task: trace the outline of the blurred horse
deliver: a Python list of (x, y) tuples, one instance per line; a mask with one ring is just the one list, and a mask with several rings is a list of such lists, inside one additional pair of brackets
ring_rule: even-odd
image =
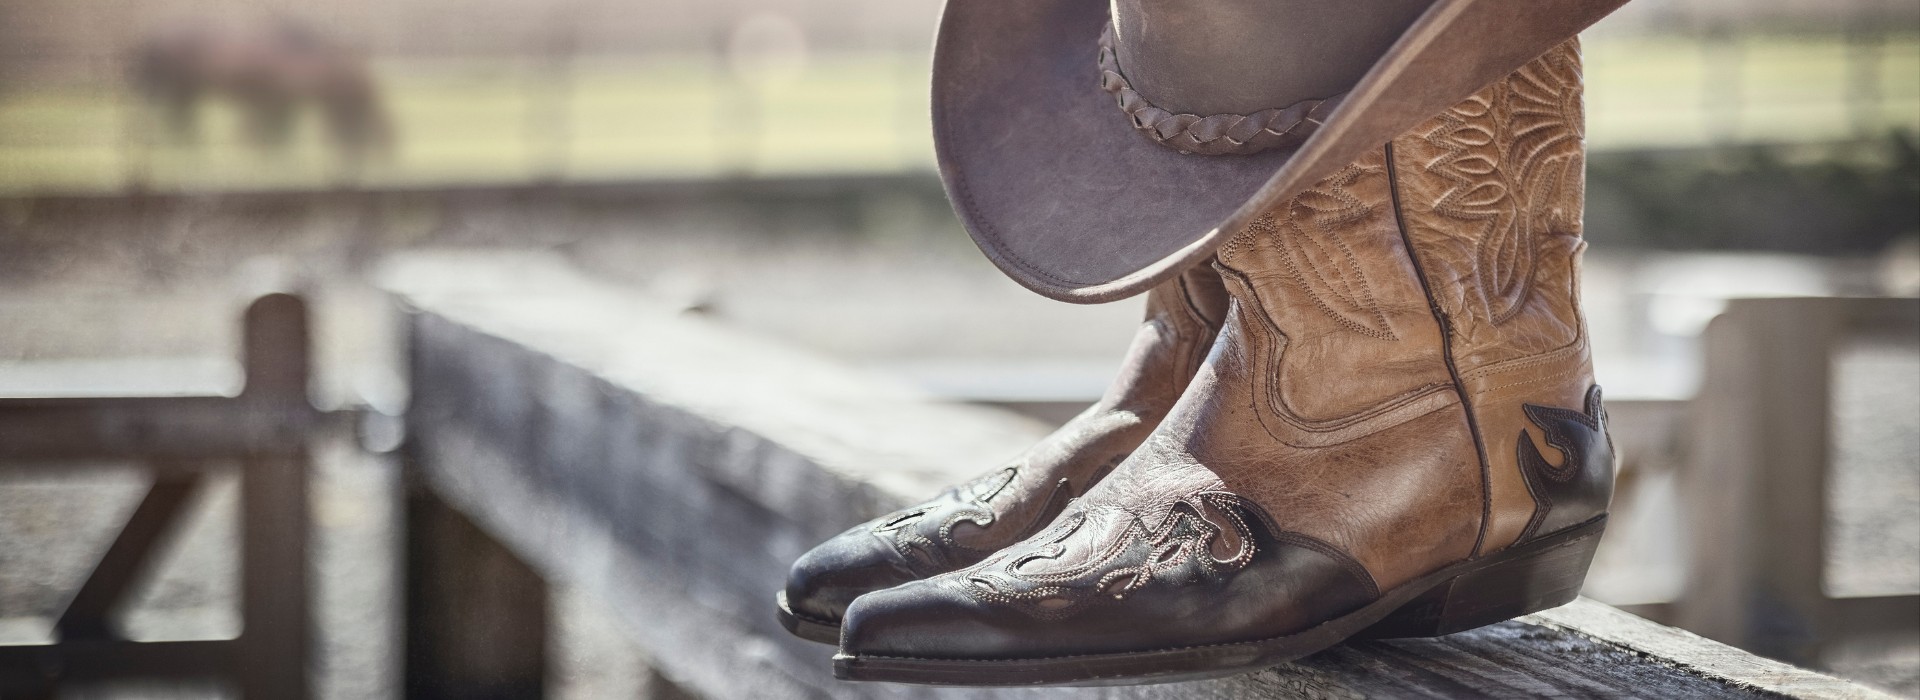
[(199, 104), (206, 98), (223, 98), (239, 107), (247, 139), (258, 147), (284, 147), (290, 140), (300, 108), (310, 105), (318, 111), (332, 144), (353, 161), (391, 148), (391, 127), (366, 60), (358, 52), (305, 24), (286, 19), (244, 25), (226, 26), (181, 26), (151, 35), (134, 50), (130, 80), (148, 104), (159, 110), (167, 129), (177, 138), (190, 141), (197, 137)]

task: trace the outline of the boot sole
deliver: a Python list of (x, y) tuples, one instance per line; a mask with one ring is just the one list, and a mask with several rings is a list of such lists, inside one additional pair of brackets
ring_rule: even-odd
[(837, 621), (830, 622), (804, 616), (792, 611), (785, 590), (776, 593), (777, 616), (782, 627), (794, 635), (806, 640), (831, 645), (838, 645), (840, 638), (840, 628)]
[(1347, 640), (1435, 636), (1473, 629), (1565, 604), (1576, 599), (1606, 523), (1604, 514), (1585, 523), (1484, 558), (1458, 563), (1393, 589), (1373, 603), (1295, 634), (1262, 640), (1145, 651), (1018, 659), (927, 659), (836, 653), (833, 670), (838, 679), (942, 685), (995, 686), (1063, 685), (1094, 686), (1173, 682), (1226, 676), (1266, 668), (1307, 656)]

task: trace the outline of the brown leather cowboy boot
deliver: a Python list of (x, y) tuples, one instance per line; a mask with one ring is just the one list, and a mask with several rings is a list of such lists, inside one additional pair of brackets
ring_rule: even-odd
[(1227, 315), (1227, 296), (1218, 273), (1203, 266), (1153, 288), (1147, 296), (1146, 314), (1119, 373), (1101, 400), (1007, 464), (921, 504), (861, 524), (812, 549), (793, 564), (786, 587), (777, 597), (782, 625), (798, 636), (827, 643), (839, 642), (839, 620), (849, 603), (862, 594), (968, 566), (1047, 525), (1073, 498), (1082, 494), (1136, 449), (1186, 389)]
[(1221, 248), (1217, 258), (1233, 300), (1227, 324), (1188, 392), (1141, 448), (1044, 531), (965, 569), (863, 596), (848, 609), (836, 673), (844, 679), (1015, 686), (1139, 678), (1161, 681), (1257, 669), (1303, 656), (1355, 636), (1437, 635), (1477, 627), (1567, 602), (1576, 596), (1605, 522), (1614, 465), (1576, 293), (1584, 174), (1578, 48), (1570, 41), (1271, 210)]

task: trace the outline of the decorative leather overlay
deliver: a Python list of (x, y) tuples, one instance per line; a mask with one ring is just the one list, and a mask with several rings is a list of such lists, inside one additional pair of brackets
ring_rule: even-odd
[[(991, 501), (1011, 484), (1018, 474), (1020, 467), (1006, 467), (949, 490), (934, 500), (878, 520), (871, 530), (889, 541), (919, 576), (930, 576), (970, 564), (989, 551), (969, 546), (956, 537), (956, 529), (963, 527), (988, 528), (999, 519)], [(1045, 505), (1039, 510), (1034, 521), (1022, 530), (1022, 535), (1046, 523), (1063, 509), (1071, 497), (1069, 480), (1063, 478), (1056, 483)]]
[(1145, 317), (1111, 385), (1100, 400), (1016, 458), (929, 499), (848, 529), (805, 553), (790, 568), (785, 592), (793, 614), (821, 621), (837, 621), (857, 597), (971, 565), (1045, 527), (1076, 496), (1103, 479), (1142, 443), (1188, 386), (1229, 311), (1229, 298), (1218, 272), (1201, 266), (1154, 287), (1146, 295)]
[(1187, 154), (1212, 155), (1248, 154), (1295, 145), (1305, 140), (1338, 105), (1343, 96), (1305, 100), (1283, 108), (1272, 108), (1246, 115), (1234, 114), (1199, 115), (1171, 112), (1154, 105), (1134, 89), (1121, 71), (1113, 44), (1113, 30), (1110, 22), (1103, 30), (1098, 58), (1101, 75), (1101, 89), (1114, 96), (1119, 107), (1130, 119), (1134, 127), (1156, 142)]
[(1578, 236), (1580, 211), (1563, 207), (1566, 191), (1577, 192), (1584, 167), (1579, 54), (1570, 42), (1521, 68), (1507, 79), (1442, 113), (1438, 127), (1423, 137), (1442, 155), (1423, 167), (1450, 184), (1431, 207), (1437, 214), (1471, 224), (1478, 292), (1492, 323), (1502, 323), (1518, 312), (1533, 288), (1538, 236), (1548, 233)]
[(1190, 496), (1176, 503), (1157, 529), (1150, 530), (1136, 516), (1118, 541), (1086, 561), (1062, 566), (1058, 560), (1067, 550), (1066, 542), (1086, 522), (1085, 512), (1069, 513), (1050, 529), (1028, 541), (1010, 556), (984, 564), (965, 574), (964, 591), (979, 599), (1006, 604), (1034, 617), (1053, 620), (1075, 616), (1099, 602), (1123, 600), (1131, 593), (1157, 581), (1174, 586), (1215, 581), (1247, 565), (1257, 551), (1253, 531), (1239, 511), (1252, 506), (1229, 492), (1209, 492)]
[(1384, 340), (1396, 340), (1396, 336), (1362, 270), (1353, 244), (1344, 239), (1352, 234), (1349, 228), (1375, 212), (1376, 204), (1366, 202), (1347, 189), (1363, 176), (1384, 174), (1384, 168), (1354, 164), (1291, 199), (1283, 206), (1285, 221), (1278, 221), (1273, 213), (1264, 214), (1252, 223), (1242, 237), (1265, 236), (1284, 252), (1282, 261), (1287, 273), (1305, 290), (1319, 309), (1345, 327), (1360, 334)]
[[(1554, 465), (1546, 459), (1526, 429), (1521, 429), (1517, 443), (1518, 463), (1537, 504), (1533, 517), (1518, 540), (1523, 542), (1540, 533), (1547, 520), (1578, 522), (1604, 511), (1609, 497), (1614, 459), (1613, 447), (1605, 426), (1606, 418), (1600, 387), (1596, 385), (1588, 389), (1584, 411), (1524, 404), (1523, 410), (1533, 424), (1539, 427), (1547, 444), (1563, 453), (1562, 464)], [(1568, 513), (1567, 508), (1580, 508), (1584, 512)], [(1559, 513), (1553, 512), (1557, 505), (1564, 510)]]

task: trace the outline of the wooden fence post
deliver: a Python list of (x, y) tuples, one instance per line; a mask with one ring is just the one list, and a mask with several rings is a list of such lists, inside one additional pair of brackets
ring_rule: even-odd
[(257, 298), (246, 310), (243, 326), (242, 353), (246, 377), (241, 399), (243, 403), (278, 424), (286, 441), (258, 445), (242, 459), (241, 480), (242, 583), (241, 606), (244, 621), (239, 676), (245, 698), (291, 698), (308, 696), (313, 627), (309, 590), (309, 476), (311, 464), (306, 423), (314, 410), (309, 393), (313, 369), (310, 319), (305, 301), (296, 295), (273, 292)]
[(539, 575), (465, 517), (425, 489), (414, 486), (407, 495), (407, 528), (405, 696), (419, 700), (513, 700), (542, 697), (545, 684), (548, 600), (547, 588)]
[[(1675, 623), (1699, 634), (1797, 664), (1817, 664), (1823, 644), (1845, 629), (1837, 622), (1858, 605), (1828, 599), (1824, 588), (1829, 466), (1831, 459), (1831, 360), (1836, 344), (1861, 328), (1916, 327), (1920, 304), (1910, 299), (1854, 298), (1733, 299), (1704, 334), (1706, 377), (1689, 421), (1696, 431), (1681, 484), (1689, 531), (1689, 575), (1682, 599), (1675, 604)], [(1910, 597), (1863, 602), (1888, 611), (1913, 604)]]
[[(296, 700), (310, 696), (311, 613), (308, 558), (310, 441), (329, 426), (314, 409), (307, 392), (313, 369), (306, 303), (291, 294), (266, 294), (247, 306), (242, 328), (245, 383), (240, 396), (0, 398), (0, 459), (66, 463), (119, 459), (140, 459), (156, 481), (57, 621), (59, 640), (50, 644), (0, 646), (0, 696), (52, 694), (62, 683), (122, 678), (216, 678), (232, 681), (244, 698)], [(236, 459), (240, 462), (240, 609), (244, 626), (238, 639), (127, 641), (108, 622), (108, 614), (124, 597), (208, 467)]]

